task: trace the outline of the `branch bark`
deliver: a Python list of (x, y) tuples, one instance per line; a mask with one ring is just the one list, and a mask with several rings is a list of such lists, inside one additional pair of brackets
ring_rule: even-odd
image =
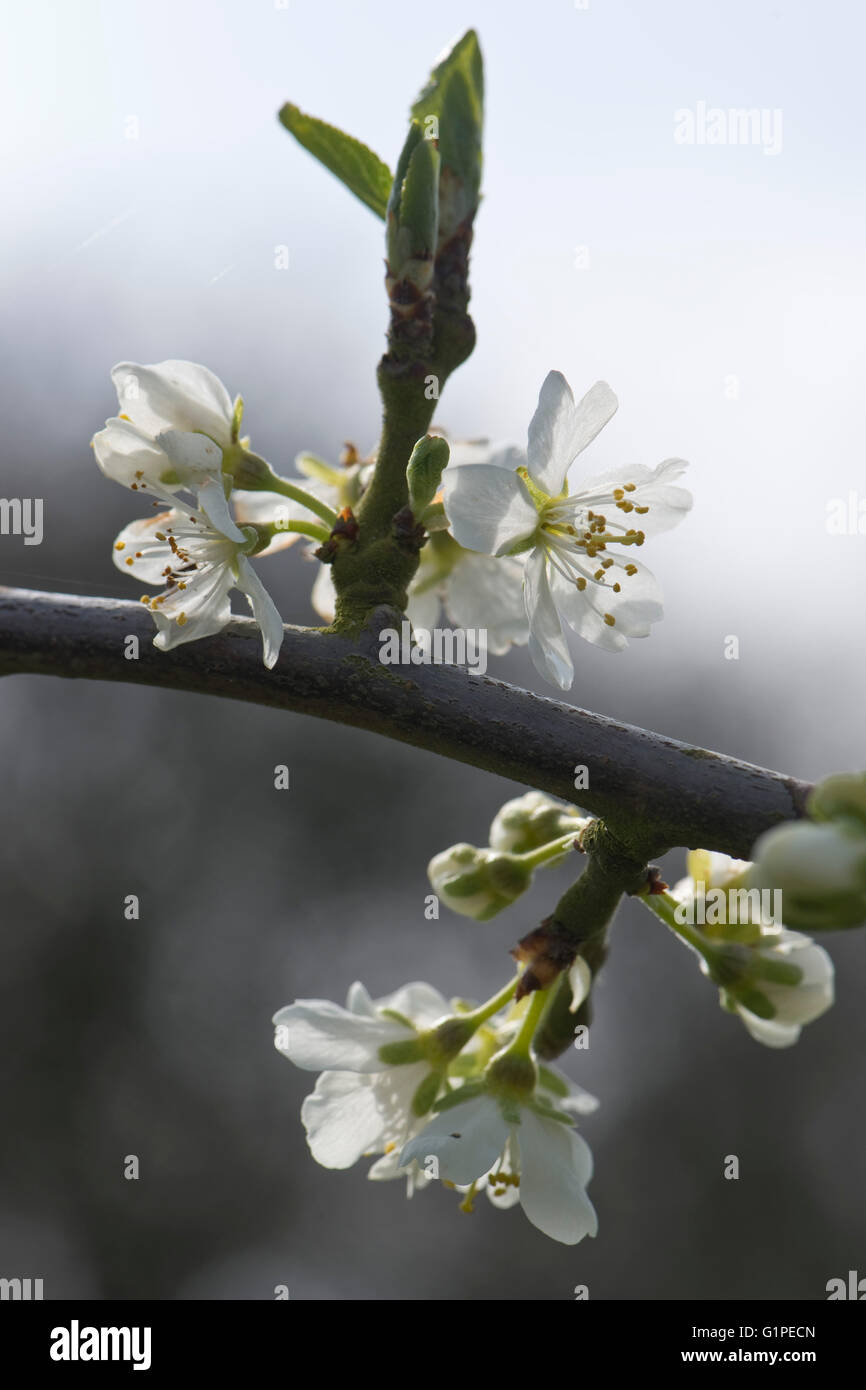
[[(387, 667), (378, 661), (379, 630), (400, 625), (401, 615), (390, 609), (378, 609), (358, 642), (312, 629), (288, 627), (279, 663), (270, 673), (262, 665), (259, 632), (251, 620), (237, 619), (221, 635), (162, 654), (152, 647), (153, 624), (143, 607), (135, 603), (0, 587), (0, 674), (28, 673), (131, 683), (216, 695), (304, 713), (375, 732), (539, 789), (577, 804), (615, 826), (640, 825), (660, 853), (673, 846), (705, 847), (747, 859), (756, 836), (775, 825), (802, 815), (810, 785), (777, 773), (600, 716), (452, 666)], [(581, 763), (589, 769), (589, 788), (575, 792), (573, 770)], [(126, 636), (139, 637), (140, 658), (124, 658)]]

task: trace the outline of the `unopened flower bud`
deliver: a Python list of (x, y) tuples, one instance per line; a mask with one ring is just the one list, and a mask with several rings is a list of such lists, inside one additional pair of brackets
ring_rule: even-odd
[(587, 821), (576, 808), (557, 801), (541, 792), (531, 791), (502, 805), (491, 824), (489, 841), (491, 848), (499, 851), (522, 854), (536, 849), (573, 831), (577, 834)]
[(528, 888), (532, 878), (532, 871), (518, 857), (461, 843), (435, 856), (428, 865), (428, 877), (435, 892), (454, 912), (481, 921), (488, 920), (509, 905)]
[(433, 499), (440, 485), (443, 472), (449, 461), (449, 446), (446, 440), (440, 436), (426, 435), (414, 446), (407, 468), (407, 479), (409, 490), (409, 506), (415, 518), (420, 519), (425, 509)]
[(866, 837), (834, 823), (817, 824), (803, 821), (777, 827), (761, 836), (755, 847), (755, 861), (750, 876), (750, 885), (781, 890), (783, 915), (786, 925), (813, 930), (831, 929), (858, 925), (866, 920)]
[(807, 803), (808, 814), (815, 820), (821, 822), (835, 820), (847, 822), (851, 831), (860, 828), (866, 835), (866, 773), (832, 775), (816, 786)]

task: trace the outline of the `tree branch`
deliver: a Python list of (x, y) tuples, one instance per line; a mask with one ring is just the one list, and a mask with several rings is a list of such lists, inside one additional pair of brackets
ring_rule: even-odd
[[(402, 617), (392, 609), (377, 609), (358, 642), (312, 629), (288, 627), (278, 665), (269, 673), (261, 663), (260, 634), (251, 620), (237, 619), (221, 635), (164, 653), (152, 648), (152, 620), (140, 604), (0, 587), (0, 674), (29, 673), (141, 684), (222, 696), (300, 712), (376, 732), (542, 790), (577, 804), (616, 826), (640, 825), (660, 853), (672, 846), (704, 847), (747, 858), (757, 836), (776, 824), (802, 815), (809, 785), (767, 770), (608, 719), (457, 668), (441, 665), (394, 667), (378, 662), (379, 631), (399, 625)], [(583, 763), (589, 770), (589, 788), (574, 791), (574, 768)], [(127, 660), (123, 652), (127, 635), (139, 637), (140, 658)]]

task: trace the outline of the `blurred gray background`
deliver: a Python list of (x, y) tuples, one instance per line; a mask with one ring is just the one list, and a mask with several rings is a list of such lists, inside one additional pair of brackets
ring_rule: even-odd
[[(113, 534), (138, 511), (133, 498), (98, 475), (87, 442), (115, 406), (107, 372), (116, 360), (202, 360), (245, 397), (253, 445), (284, 471), (302, 446), (334, 459), (344, 439), (372, 445), (379, 422), (373, 375), (384, 326), (381, 227), (279, 129), (274, 112), (288, 98), (360, 136), (393, 162), (408, 105), (441, 47), (470, 23), (478, 26), (488, 67), (488, 156), (473, 275), (478, 352), (448, 387), (438, 418), (455, 435), (523, 439), (543, 374), (558, 366), (580, 391), (602, 376), (619, 392), (621, 411), (592, 449), (593, 466), (688, 457), (697, 505), (689, 521), (646, 552), (666, 591), (666, 622), (618, 658), (581, 646), (573, 703), (807, 778), (866, 764), (862, 716), (864, 535), (827, 532), (828, 506), (859, 488), (865, 501), (863, 15), (848, 3), (711, 3), (553, 0), (533, 6), (449, 0), (411, 15), (399, 3), (79, 2), (3, 8), (2, 494), (45, 498), (44, 544), (0, 537), (0, 583), (136, 598), (110, 563)], [(5, 793), (0, 1077), (3, 1117), (0, 1275), (43, 1277), (46, 1297), (264, 1299), (285, 1283), (294, 1299), (570, 1299), (582, 1283), (594, 1298), (824, 1298), (827, 1279), (866, 1268), (863, 937), (831, 937), (839, 1002), (789, 1053), (763, 1050), (720, 1010), (688, 953), (636, 906), (622, 911), (597, 993), (591, 1048), (565, 1065), (603, 1104), (581, 1127), (595, 1154), (599, 1238), (567, 1250), (481, 1200), (470, 1218), (438, 1187), (406, 1203), (401, 1187), (319, 1169), (308, 1156), (297, 1109), (313, 1082), (274, 1053), (270, 1015), (293, 997), (342, 997), (355, 977), (379, 994), (419, 977), (449, 993), (487, 997), (507, 975), (507, 948), (548, 910), (567, 880), (559, 870), (540, 877), (530, 897), (490, 924), (423, 920), (427, 858), (456, 839), (478, 840), (514, 786), (356, 731), (184, 694), (15, 676), (0, 688)], [(674, 113), (701, 103), (782, 111), (783, 147), (678, 145)], [(298, 551), (260, 565), (287, 622), (307, 622), (313, 569)], [(493, 663), (494, 674), (543, 690), (523, 654)], [(291, 766), (291, 792), (273, 790), (273, 766)], [(123, 920), (125, 894), (141, 895), (141, 921)], [(740, 1181), (723, 1180), (725, 1155), (740, 1156)], [(140, 1157), (139, 1181), (122, 1176), (128, 1154)], [(739, 660), (723, 658), (728, 636), (739, 637)]]

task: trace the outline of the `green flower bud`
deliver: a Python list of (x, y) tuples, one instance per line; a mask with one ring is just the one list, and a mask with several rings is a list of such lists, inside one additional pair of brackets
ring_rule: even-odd
[(496, 815), (491, 825), (489, 841), (491, 848), (499, 851), (521, 854), (529, 852), (569, 833), (573, 829), (576, 834), (587, 822), (577, 809), (556, 801), (537, 790), (505, 803)]
[(448, 463), (450, 451), (447, 441), (439, 436), (426, 435), (415, 444), (407, 468), (407, 480), (409, 488), (409, 506), (414, 516), (419, 519), (438, 491), (444, 470)]
[(435, 892), (454, 912), (478, 920), (487, 920), (508, 906), (528, 888), (532, 878), (532, 870), (524, 865), (518, 857), (461, 843), (436, 855), (428, 865), (428, 877)]
[(777, 888), (782, 892), (783, 915), (786, 925), (811, 930), (821, 930), (853, 926), (866, 922), (866, 837), (834, 823), (817, 824), (803, 821), (777, 827), (761, 836), (755, 847), (755, 861), (749, 877), (751, 886)]
[(819, 784), (810, 795), (807, 804), (808, 813), (816, 821), (844, 820), (849, 823), (849, 829), (861, 828), (866, 834), (866, 773), (832, 775)]

